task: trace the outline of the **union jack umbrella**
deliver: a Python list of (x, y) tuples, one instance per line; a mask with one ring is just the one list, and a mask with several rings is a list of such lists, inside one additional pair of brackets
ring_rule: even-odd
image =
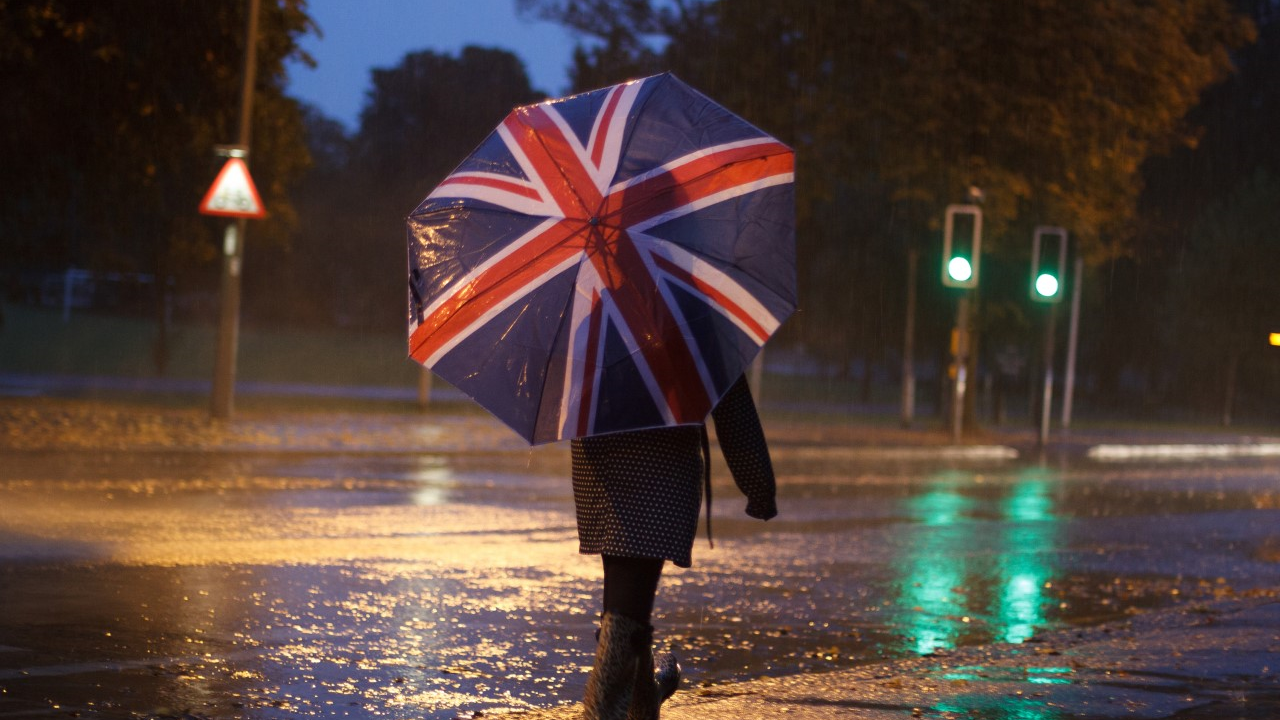
[(532, 444), (625, 430), (702, 422), (796, 305), (793, 151), (667, 73), (517, 109), (406, 218), (409, 249), (409, 355), (473, 398)]

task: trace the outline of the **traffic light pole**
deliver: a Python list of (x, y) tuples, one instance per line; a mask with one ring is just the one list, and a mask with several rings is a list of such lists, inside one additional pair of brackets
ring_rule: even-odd
[(1057, 305), (1053, 304), (1049, 308), (1044, 344), (1044, 375), (1038, 439), (1038, 447), (1042, 449), (1047, 445), (1049, 434), (1054, 376), (1055, 333), (1056, 329)]
[[(1050, 304), (1046, 322), (1043, 359), (1044, 367), (1044, 376), (1040, 407), (1038, 446), (1042, 450), (1047, 445), (1051, 415), (1054, 374), (1054, 360), (1057, 307), (1062, 295), (1068, 246), (1068, 231), (1061, 227), (1041, 225), (1035, 228), (1032, 240), (1031, 267), (1029, 294), (1033, 301)], [(1074, 280), (1078, 291), (1080, 278), (1076, 277)], [(1072, 367), (1068, 370), (1069, 374), (1074, 371), (1072, 359)], [(1064, 417), (1069, 417), (1069, 409)], [(1074, 350), (1074, 336), (1072, 342)]]
[(967, 387), (967, 370), (968, 358), (970, 301), (969, 294), (966, 290), (960, 297), (958, 302), (956, 327), (954, 336), (955, 340), (953, 351), (955, 374), (953, 385), (952, 411), (951, 426), (953, 443), (960, 444), (963, 432), (963, 421), (965, 398)]
[[(978, 286), (982, 235), (982, 210), (977, 204), (949, 204), (944, 212), (942, 282), (944, 286), (961, 289), (957, 310), (957, 320), (953, 335), (953, 349), (954, 367), (951, 426), (953, 442), (960, 443), (962, 435), (967, 374), (969, 335), (970, 292)], [(963, 249), (963, 232), (956, 232), (957, 219), (971, 223), (970, 247), (967, 253)], [(980, 200), (980, 192), (975, 188), (970, 188), (971, 199)]]
[(904, 324), (904, 341), (902, 361), (901, 425), (905, 428), (911, 427), (914, 418), (915, 396), (914, 341), (917, 297), (916, 288), (919, 259), (919, 250), (912, 246), (908, 252), (907, 298), (906, 316)]
[(1067, 354), (1065, 363), (1064, 376), (1063, 408), (1061, 421), (1063, 430), (1069, 430), (1071, 424), (1074, 392), (1079, 330), (1079, 318), (1083, 277), (1083, 258), (1077, 258), (1073, 266), (1071, 312), (1069, 320)]

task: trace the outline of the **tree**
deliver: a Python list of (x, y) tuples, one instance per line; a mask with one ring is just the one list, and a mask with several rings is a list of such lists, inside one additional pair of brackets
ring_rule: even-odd
[[(213, 264), (221, 245), (221, 226), (197, 215), (197, 206), (218, 168), (212, 146), (235, 140), (244, 52), (246, 3), (193, 0), (137, 0), (126, 3), (76, 2), (72, 0), (0, 0), (0, 76), (22, 80), (0, 84), (0, 150), (8, 166), (0, 181), (0, 252), (8, 267), (45, 270), (73, 266), (174, 277), (188, 287), (214, 281)], [(301, 0), (268, 0), (262, 7), (251, 166), (271, 219), (255, 224), (254, 243), (284, 242), (294, 218), (285, 190), (307, 164), (296, 103), (283, 95), (285, 58), (299, 54), (295, 40), (311, 26)]]
[(516, 106), (539, 101), (546, 95), (531, 88), (525, 68), (519, 59), (509, 51), (468, 46), (457, 57), (428, 51), (407, 54), (395, 68), (373, 70), (369, 100), (360, 117), (360, 128), (354, 143), (354, 163), (378, 182), (409, 202), (402, 215), (421, 199)]
[[(1144, 185), (1130, 256), (1111, 260), (1098, 275), (1106, 280), (1095, 289), (1107, 313), (1096, 321), (1100, 350), (1092, 366), (1099, 372), (1098, 396), (1113, 402), (1127, 398), (1119, 382), (1122, 376), (1144, 378), (1145, 402), (1185, 406), (1218, 414), (1224, 405), (1221, 383), (1206, 383), (1204, 378), (1227, 376), (1233, 360), (1217, 331), (1239, 320), (1228, 303), (1203, 305), (1194, 300), (1202, 286), (1188, 277), (1189, 271), (1198, 275), (1200, 266), (1221, 267), (1223, 253), (1266, 259), (1268, 248), (1235, 239), (1219, 248), (1203, 239), (1204, 228), (1220, 223), (1224, 213), (1240, 218), (1242, 194), (1262, 177), (1280, 177), (1280, 153), (1274, 139), (1280, 131), (1280, 91), (1274, 80), (1280, 70), (1280, 23), (1275, 2), (1238, 2), (1257, 27), (1257, 42), (1232, 53), (1236, 72), (1204, 93), (1200, 103), (1188, 116), (1188, 124), (1198, 130), (1193, 142), (1174, 149), (1169, 155), (1150, 159), (1143, 167)], [(1250, 351), (1241, 356), (1238, 375), (1242, 393), (1258, 396), (1265, 388), (1253, 364), (1266, 360), (1266, 354)], [(1258, 229), (1247, 231), (1247, 237), (1258, 238)]]
[(301, 108), (303, 136), (312, 165), (290, 188), (290, 199), (298, 219), (288, 243), (277, 243), (264, 247), (259, 243), (254, 243), (252, 256), (245, 268), (244, 316), (247, 321), (297, 325), (328, 326), (348, 313), (334, 302), (332, 279), (342, 274), (346, 240), (359, 230), (348, 218), (346, 210), (352, 206), (352, 184), (347, 176), (353, 143), (342, 124), (324, 115), (314, 107), (304, 104)]
[[(676, 7), (683, 13), (690, 13), (690, 6), (682, 0), (675, 3), (673, 8), (656, 9), (649, 0), (516, 0), (518, 13), (559, 22), (597, 40), (589, 46), (579, 45), (575, 47), (570, 75), (573, 87), (579, 92), (613, 84), (623, 79), (653, 75), (665, 69), (666, 63), (654, 45), (654, 39), (671, 35), (682, 22), (675, 19)], [(693, 9), (702, 7), (695, 1)]]
[[(1250, 41), (1253, 26), (1224, 0), (904, 0), (814, 0), (802, 3), (730, 0), (656, 6), (643, 0), (548, 0), (533, 5), (602, 43), (581, 57), (608, 60), (606, 71), (654, 67), (635, 39), (658, 30), (668, 38), (659, 63), (796, 148), (802, 311), (793, 327), (809, 345), (836, 359), (852, 340), (834, 329), (837, 324), (870, 326), (897, 312), (898, 300), (890, 293), (885, 304), (850, 298), (850, 288), (902, 277), (909, 246), (934, 247), (944, 205), (962, 199), (971, 185), (984, 190), (984, 249), (1024, 262), (1035, 224), (1065, 225), (1092, 264), (1131, 252), (1143, 161), (1195, 138), (1186, 117), (1204, 89), (1230, 72), (1230, 51)], [(980, 291), (987, 302), (997, 290), (984, 284)]]
[(374, 70), (367, 104), (362, 111), (358, 133), (348, 140), (322, 117), (308, 115), (308, 129), (314, 152), (342, 165), (338, 168), (327, 163), (299, 190), (298, 203), (304, 210), (299, 234), (312, 244), (310, 263), (320, 272), (311, 281), (326, 288), (313, 302), (342, 325), (403, 330), (405, 319), (405, 284), (395, 282), (406, 274), (404, 218), (455, 166), (491, 132), (514, 107), (543, 99), (546, 95), (532, 88), (521, 60), (505, 50), (466, 47), (456, 56), (428, 51), (409, 53), (394, 67)]
[(1203, 389), (1215, 387), (1202, 379), (1216, 377), (1223, 424), (1230, 424), (1234, 413), (1235, 396), (1242, 363), (1252, 359), (1258, 365), (1274, 360), (1267, 344), (1268, 334), (1280, 328), (1280, 305), (1276, 301), (1276, 278), (1280, 276), (1280, 245), (1274, 240), (1280, 224), (1280, 178), (1261, 169), (1223, 200), (1208, 207), (1199, 218), (1173, 270), (1171, 293), (1177, 318), (1175, 342), (1188, 375), (1202, 380), (1185, 384), (1195, 400), (1206, 401)]

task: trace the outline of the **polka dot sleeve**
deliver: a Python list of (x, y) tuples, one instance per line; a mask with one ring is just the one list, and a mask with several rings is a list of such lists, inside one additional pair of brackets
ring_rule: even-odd
[(752, 517), (767, 520), (777, 515), (776, 500), (776, 481), (763, 430), (745, 378), (740, 377), (712, 412), (717, 438), (735, 483), (748, 499), (746, 513)]

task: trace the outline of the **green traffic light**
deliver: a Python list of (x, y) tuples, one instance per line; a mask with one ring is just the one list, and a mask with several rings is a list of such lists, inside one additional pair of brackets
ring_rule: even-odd
[(949, 277), (959, 282), (964, 282), (969, 280), (972, 276), (972, 267), (970, 263), (966, 258), (960, 257), (954, 257), (948, 262), (947, 269)]
[(1053, 297), (1059, 292), (1059, 281), (1054, 275), (1047, 273), (1042, 273), (1035, 279), (1035, 288), (1037, 293), (1044, 297)]

